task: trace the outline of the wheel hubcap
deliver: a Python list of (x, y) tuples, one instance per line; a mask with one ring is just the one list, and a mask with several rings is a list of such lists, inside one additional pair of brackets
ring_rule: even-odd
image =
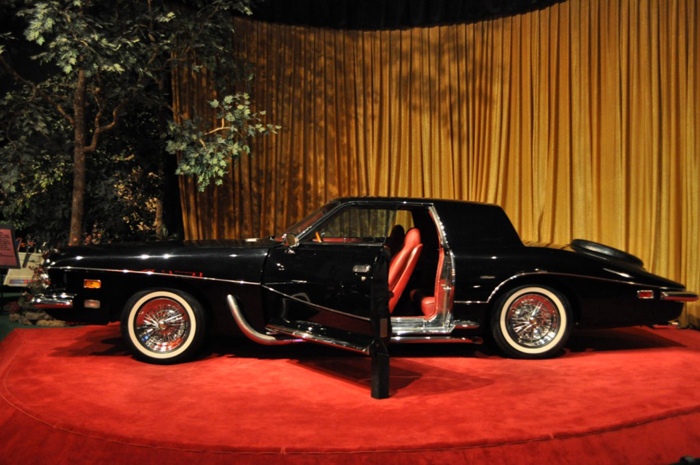
[(557, 336), (560, 328), (560, 316), (556, 306), (551, 300), (541, 294), (526, 294), (516, 299), (509, 307), (506, 316), (506, 322), (509, 334), (520, 345), (531, 348), (546, 346)]
[(139, 310), (134, 321), (136, 337), (143, 346), (152, 351), (162, 353), (170, 352), (179, 348), (186, 341), (190, 331), (190, 321), (186, 310), (180, 303), (166, 298), (158, 298), (145, 303)]

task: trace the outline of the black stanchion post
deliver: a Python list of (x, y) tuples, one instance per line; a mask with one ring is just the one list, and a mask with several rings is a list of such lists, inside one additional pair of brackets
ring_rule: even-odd
[(387, 347), (390, 340), (391, 330), (390, 316), (388, 305), (388, 271), (389, 255), (388, 251), (384, 250), (375, 263), (371, 289), (371, 318), (374, 329), (374, 340), (371, 351), (372, 365), (371, 396), (376, 399), (384, 399), (390, 397), (390, 355)]
[(384, 399), (390, 397), (390, 356), (387, 349), (380, 343), (373, 352), (372, 357), (372, 369), (371, 392), (372, 397), (376, 399)]

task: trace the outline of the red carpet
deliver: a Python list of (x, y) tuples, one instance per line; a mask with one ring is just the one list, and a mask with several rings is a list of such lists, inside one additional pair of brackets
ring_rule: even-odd
[(167, 368), (137, 362), (125, 353), (117, 326), (14, 331), (0, 346), (0, 463), (93, 463), (104, 459), (116, 464), (145, 460), (226, 463), (258, 461), (284, 463), (390, 463), (450, 461), (526, 463), (583, 463), (592, 458), (609, 463), (671, 463), (686, 455), (700, 457), (700, 332), (689, 330), (635, 328), (578, 333), (571, 341), (565, 354), (555, 360), (521, 361), (504, 359), (474, 345), (399, 346), (392, 349), (392, 398), (378, 402), (369, 393), (370, 359), (319, 346), (265, 347), (239, 340), (237, 345), (212, 347), (213, 355), (192, 363)]

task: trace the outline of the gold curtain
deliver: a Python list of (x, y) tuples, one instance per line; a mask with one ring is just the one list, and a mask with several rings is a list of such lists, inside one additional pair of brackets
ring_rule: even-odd
[[(261, 236), (278, 232), (330, 198), (355, 195), (436, 197), (502, 204), (523, 239), (562, 243), (581, 237), (624, 249), (644, 259), (648, 270), (684, 283), (691, 290), (700, 291), (700, 7), (697, 0), (570, 0), (535, 12), (464, 25), (385, 31), (347, 31), (287, 26), (242, 19), (237, 22), (237, 51), (256, 67), (252, 96), (258, 109), (267, 111), (267, 120), (283, 126), (278, 135), (254, 140), (252, 159), (245, 159), (230, 173), (224, 186), (198, 194), (192, 180), (181, 180), (186, 236), (191, 239)], [(203, 78), (182, 74), (175, 79), (176, 104), (184, 111), (193, 103), (202, 108), (211, 94)], [(692, 304), (682, 322), (698, 325), (700, 306)]]

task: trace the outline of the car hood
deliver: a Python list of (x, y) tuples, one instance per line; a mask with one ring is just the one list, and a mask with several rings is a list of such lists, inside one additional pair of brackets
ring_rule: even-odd
[(247, 240), (184, 241), (150, 242), (66, 247), (51, 254), (44, 265), (49, 269), (88, 269), (98, 271), (123, 271), (148, 272), (162, 274), (184, 274), (193, 276), (252, 281), (256, 282), (260, 280), (260, 272), (270, 249), (281, 244), (271, 239), (251, 239)]
[(187, 241), (136, 242), (134, 242), (64, 247), (51, 254), (54, 259), (74, 259), (78, 257), (86, 258), (91, 257), (126, 257), (141, 258), (145, 255), (153, 256), (164, 255), (185, 255), (213, 249), (223, 250), (238, 249), (268, 249), (280, 243), (268, 238), (258, 238), (254, 239), (237, 239), (215, 240)]

